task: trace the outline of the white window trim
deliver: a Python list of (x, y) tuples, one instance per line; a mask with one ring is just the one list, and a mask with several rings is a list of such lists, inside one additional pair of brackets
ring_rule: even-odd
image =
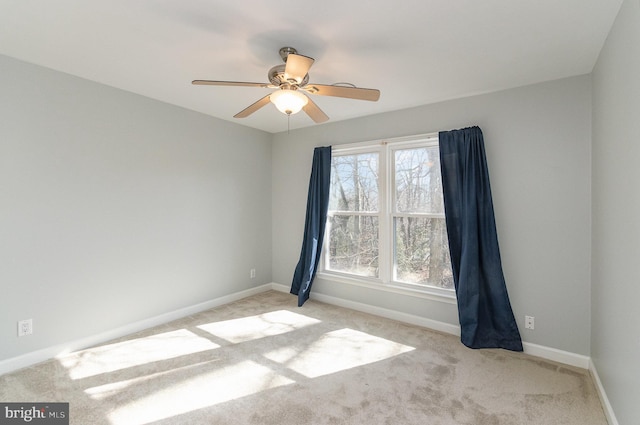
[[(421, 146), (426, 142), (438, 146), (438, 132), (404, 137), (377, 140), (332, 146), (332, 154), (342, 155), (377, 152), (379, 156), (379, 174), (386, 177), (379, 182), (379, 197), (382, 201), (380, 207), (380, 211), (376, 213), (358, 212), (358, 214), (379, 216), (379, 241), (381, 253), (381, 257), (390, 258), (394, 249), (391, 231), (394, 214), (391, 214), (394, 200), (387, 193), (393, 193), (391, 186), (391, 173), (387, 171), (388, 164), (393, 163), (388, 158), (395, 150)], [(390, 261), (380, 261), (379, 266), (379, 278), (361, 276), (325, 269), (326, 262), (328, 237), (325, 236), (320, 266), (317, 276), (325, 280), (421, 298), (452, 304), (456, 304), (455, 290), (451, 290), (408, 283), (396, 282), (391, 280), (392, 273)], [(418, 214), (418, 216), (443, 216), (438, 214)], [(326, 228), (325, 235), (329, 232), (330, 228)]]

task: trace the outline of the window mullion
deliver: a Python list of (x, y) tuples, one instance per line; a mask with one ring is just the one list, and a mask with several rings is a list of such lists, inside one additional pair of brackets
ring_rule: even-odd
[(392, 219), (398, 217), (404, 217), (425, 218), (429, 218), (444, 219), (445, 215), (442, 213), (416, 213), (396, 212), (392, 212), (391, 215), (392, 215)]
[(379, 266), (380, 264), (380, 277), (383, 282), (389, 282), (392, 280), (393, 268), (393, 249), (391, 213), (392, 209), (392, 194), (391, 177), (393, 170), (389, 145), (385, 144), (381, 150), (380, 165), (380, 186), (381, 192), (380, 201), (381, 205), (379, 245), (380, 255)]

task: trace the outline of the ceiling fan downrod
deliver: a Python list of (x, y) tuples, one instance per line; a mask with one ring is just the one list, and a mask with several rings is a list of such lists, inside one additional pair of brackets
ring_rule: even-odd
[(295, 48), (291, 47), (283, 47), (279, 49), (279, 54), (283, 61), (286, 63), (289, 54), (297, 54), (297, 50)]

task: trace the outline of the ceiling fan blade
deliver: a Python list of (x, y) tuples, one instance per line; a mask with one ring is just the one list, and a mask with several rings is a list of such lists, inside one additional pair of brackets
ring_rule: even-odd
[(285, 69), (284, 73), (284, 77), (287, 81), (294, 82), (297, 84), (301, 83), (307, 74), (314, 62), (314, 59), (309, 57), (291, 53), (287, 56)]
[(361, 88), (330, 85), (313, 84), (309, 84), (300, 88), (311, 94), (346, 98), (373, 101), (377, 101), (380, 96), (380, 91), (376, 89)]
[(246, 108), (235, 115), (234, 114), (234, 118), (244, 118), (250, 115), (269, 103), (270, 103), (270, 95), (267, 95)]
[(316, 123), (321, 123), (326, 121), (330, 118), (310, 99), (308, 99), (308, 103), (302, 108), (305, 113)]
[(201, 80), (193, 80), (192, 83), (194, 85), (204, 85), (227, 86), (253, 87), (270, 88), (274, 88), (275, 86), (265, 83), (243, 82), (225, 81)]

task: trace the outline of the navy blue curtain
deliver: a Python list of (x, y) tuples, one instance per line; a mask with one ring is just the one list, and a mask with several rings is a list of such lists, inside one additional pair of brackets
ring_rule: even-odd
[(502, 268), (482, 132), (479, 126), (439, 133), (440, 156), (446, 221), (455, 288), (457, 297), (462, 343), (471, 348), (502, 348), (515, 351), (523, 351), (521, 339), (510, 303)]
[(307, 201), (307, 207), (302, 248), (299, 261), (295, 270), (290, 293), (298, 296), (298, 307), (302, 306), (309, 297), (310, 292), (320, 259), (328, 208), (330, 185), (331, 161), (331, 146), (327, 147), (319, 147), (314, 149), (314, 154)]

